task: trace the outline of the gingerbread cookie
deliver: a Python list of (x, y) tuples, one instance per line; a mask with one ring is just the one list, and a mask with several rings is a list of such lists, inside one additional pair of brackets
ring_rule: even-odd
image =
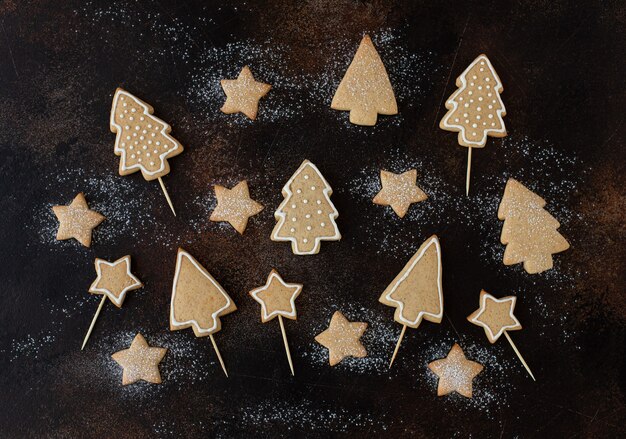
[(114, 153), (120, 157), (119, 174), (124, 176), (140, 170), (145, 180), (150, 181), (168, 174), (170, 169), (167, 159), (171, 158), (183, 152), (183, 147), (177, 140), (170, 136), (171, 126), (153, 115), (154, 110), (151, 106), (123, 89), (118, 88), (114, 96), (110, 119), (110, 130), (116, 134)]
[(89, 209), (83, 193), (79, 193), (68, 206), (59, 205), (53, 206), (52, 209), (59, 222), (59, 226), (56, 238), (58, 240), (65, 240), (73, 238), (80, 242), (84, 247), (90, 247), (93, 229), (99, 225), (106, 217), (97, 212)]
[(506, 331), (521, 330), (522, 326), (513, 313), (516, 301), (516, 296), (509, 296), (498, 299), (485, 291), (481, 290), (479, 299), (480, 305), (479, 309), (467, 317), (468, 321), (483, 328), (489, 340), (492, 345)]
[(381, 180), (382, 188), (374, 198), (373, 201), (377, 205), (390, 206), (397, 215), (401, 218), (405, 216), (411, 204), (423, 201), (427, 199), (427, 195), (416, 185), (417, 171), (414, 169), (398, 174), (381, 170)]
[(442, 267), (441, 262), (441, 249), (437, 236), (433, 235), (423, 243), (402, 270), (380, 296), (379, 301), (385, 305), (395, 307), (394, 320), (403, 325), (413, 328), (417, 328), (423, 319), (436, 323), (440, 323), (443, 315)]
[(445, 114), (440, 123), (440, 128), (449, 131), (458, 132), (458, 143), (463, 146), (473, 148), (482, 148), (486, 145), (487, 136), (498, 137), (503, 137), (507, 135), (503, 117), (507, 114), (500, 95), (503, 90), (502, 84), (495, 70), (486, 55), (482, 54), (476, 58), (456, 80), (457, 89), (446, 102), (445, 106), (449, 111)]
[(394, 115), (398, 113), (396, 99), (384, 65), (369, 36), (366, 34), (363, 38), (355, 55), (336, 91), (331, 104), (332, 109), (344, 111), (350, 111), (350, 122), (357, 125), (372, 126), (376, 124), (378, 114), (387, 115)]
[(296, 320), (297, 316), (295, 304), (295, 300), (301, 293), (303, 285), (295, 283), (286, 283), (274, 268), (270, 273), (264, 286), (255, 289), (249, 292), (250, 296), (261, 305), (261, 321), (265, 323), (277, 317), (281, 316), (289, 319)]
[(507, 182), (505, 189), (498, 211), (498, 218), (505, 221), (503, 226), (500, 240), (506, 247), (503, 259), (504, 265), (510, 265), (522, 262), (525, 270), (530, 274), (540, 273), (553, 267), (553, 260), (552, 255), (569, 249), (569, 244), (557, 230), (560, 226), (559, 222), (544, 209), (545, 200), (525, 187), (517, 181), (511, 178)]
[(217, 200), (217, 205), (210, 216), (210, 220), (218, 222), (223, 221), (229, 222), (240, 234), (244, 234), (249, 218), (257, 214), (263, 210), (263, 206), (250, 198), (247, 181), (243, 180), (231, 189), (218, 185), (214, 187)]
[(170, 313), (170, 330), (179, 330), (191, 327), (198, 338), (214, 334), (221, 329), (220, 317), (233, 312), (237, 309), (231, 298), (221, 286), (201, 264), (186, 251), (179, 248), (178, 253), (172, 291)]
[(456, 392), (468, 398), (472, 398), (472, 383), (474, 378), (483, 370), (483, 366), (479, 363), (467, 359), (460, 346), (455, 343), (446, 358), (434, 361), (428, 364), (429, 369), (438, 377), (438, 382), (437, 395), (442, 396)]
[(223, 90), (226, 95), (226, 100), (220, 111), (226, 114), (231, 114), (240, 112), (244, 114), (251, 120), (255, 120), (258, 112), (259, 100), (267, 94), (271, 90), (271, 85), (255, 81), (255, 80), (248, 66), (244, 66), (236, 80), (231, 80), (225, 79), (221, 80), (221, 85)]
[(144, 337), (139, 332), (128, 349), (118, 351), (111, 356), (123, 368), (122, 385), (132, 384), (140, 380), (152, 383), (159, 384), (162, 382), (159, 368), (159, 364), (167, 352), (167, 348), (153, 347), (149, 346)]
[(89, 288), (89, 293), (97, 295), (103, 295), (119, 308), (121, 308), (127, 292), (141, 288), (143, 284), (137, 277), (132, 274), (130, 269), (131, 263), (131, 256), (127, 255), (112, 263), (100, 258), (95, 258), (95, 267), (97, 276)]
[(347, 357), (351, 357), (362, 358), (367, 356), (367, 351), (360, 341), (361, 337), (367, 328), (368, 324), (364, 322), (351, 322), (346, 319), (340, 311), (336, 311), (332, 317), (328, 329), (317, 335), (314, 339), (323, 346), (329, 350), (329, 362), (330, 366), (334, 366)]
[(271, 237), (272, 241), (291, 241), (293, 254), (301, 255), (318, 254), (321, 241), (336, 241), (342, 239), (335, 221), (339, 214), (330, 199), (333, 190), (315, 165), (308, 160), (304, 160), (300, 166), (282, 189), (282, 194), (285, 198), (276, 211), (275, 216), (277, 223), (273, 230)]

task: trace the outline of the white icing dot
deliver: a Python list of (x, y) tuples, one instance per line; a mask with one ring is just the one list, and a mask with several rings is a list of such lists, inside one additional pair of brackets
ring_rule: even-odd
[(490, 114), (489, 113), (488, 118), (492, 119), (494, 117), (492, 116), (494, 115)]
[(459, 118), (455, 118), (454, 121), (458, 123), (459, 122)]
[(477, 107), (477, 111), (481, 111), (481, 107)]
[(145, 130), (142, 130), (143, 135), (144, 134), (147, 134), (147, 130), (143, 129)]
[(318, 205), (321, 204), (321, 200), (318, 199), (316, 202)]
[(473, 136), (476, 136), (478, 134), (475, 132), (473, 132)]
[(155, 133), (151, 133), (151, 136), (154, 137), (157, 135)]
[(153, 166), (154, 166), (155, 163), (154, 162), (150, 162), (150, 165)]
[(131, 139), (131, 136), (127, 136), (126, 139), (129, 140)]
[(308, 204), (308, 200), (307, 199), (303, 199), (303, 203), (306, 204)]
[(160, 141), (156, 141), (156, 145), (159, 146), (161, 144)]
[(491, 126), (495, 126), (495, 123), (493, 122), (492, 121)]
[(476, 115), (476, 119), (479, 120), (480, 120), (481, 116), (480, 115)]
[(140, 121), (144, 121), (144, 117), (142, 115), (140, 118)]
[(470, 90), (468, 93), (470, 96), (473, 94), (473, 91)]
[(469, 106), (468, 102), (467, 104), (466, 102), (464, 105), (465, 108), (468, 108)]
[(134, 119), (131, 115), (129, 118), (130, 121), (133, 121)]
[[(134, 146), (133, 145), (129, 145), (129, 149), (132, 150), (134, 149)], [(123, 147), (125, 144), (122, 144)]]
[(467, 125), (469, 123), (469, 119), (466, 119), (465, 122)]
[(473, 124), (472, 125), (473, 128), (477, 128), (477, 124), (475, 123)]
[(295, 228), (291, 228), (290, 230), (292, 233), (295, 232)]
[(293, 222), (296, 222), (297, 220), (296, 216), (295, 218), (294, 216), (292, 219)]
[(475, 85), (474, 82), (471, 82), (470, 85), (471, 86), (473, 87)]
[(326, 224), (323, 222), (321, 223), (320, 224), (321, 227), (325, 227)]
[(297, 192), (299, 194), (303, 191), (301, 189), (297, 189), (296, 193)]
[(291, 207), (293, 209), (297, 208), (296, 207), (296, 204), (292, 204)]
[(311, 226), (307, 226), (306, 229), (310, 231), (311, 229), (312, 231), (312, 227)]
[(307, 174), (305, 174), (304, 177), (304, 179), (309, 179), (309, 175)]
[(148, 129), (152, 128), (152, 124), (148, 124), (147, 127)]
[(305, 217), (306, 218), (308, 219), (312, 217), (311, 216), (310, 214), (306, 214)]
[(155, 153), (153, 154), (158, 154), (158, 150), (155, 149), (153, 152)]
[(492, 105), (488, 105), (489, 110), (490, 109), (493, 109), (493, 106)]
[(307, 238), (303, 238), (303, 243), (307, 243), (308, 241), (308, 239)]
[(122, 119), (124, 118), (124, 115), (122, 114), (121, 113), (119, 117)]
[(462, 101), (463, 99), (463, 97), (459, 97), (459, 101)]
[(476, 77), (478, 76), (474, 75), (473, 74), (472, 79), (476, 80), (478, 78)]
[(468, 113), (464, 113), (463, 116), (463, 117), (467, 118), (468, 117)]
[(135, 154), (131, 154), (131, 158), (134, 159), (136, 158), (136, 155)]
[(486, 82), (489, 82), (490, 80), (489, 76), (488, 78), (487, 76), (485, 79)]
[(482, 72), (484, 71), (484, 68), (481, 67), (479, 70)]
[(480, 65), (484, 65), (485, 64), (483, 60), (482, 62), (481, 60)]
[(148, 144), (152, 144), (152, 140), (148, 140), (147, 142)]
[(152, 156), (151, 155), (150, 152), (147, 152), (146, 155), (148, 157)]
[(483, 101), (484, 98), (481, 96), (480, 98), (479, 96), (479, 101)]
[(135, 128), (135, 130), (139, 131), (140, 130), (140, 126), (138, 125), (136, 125)]
[(137, 137), (137, 133), (135, 132), (133, 132), (132, 135), (133, 137)]
[(144, 136), (140, 136), (140, 140), (144, 140), (145, 139)]
[(130, 126), (126, 125), (125, 128), (127, 130), (131, 129), (130, 128)]
[[(125, 108), (127, 105), (127, 103), (124, 102), (123, 105)], [(121, 99), (122, 100), (124, 100), (123, 96)]]
[(314, 190), (312, 191), (316, 190), (316, 187), (315, 186), (311, 186), (311, 190)]
[(145, 150), (147, 150), (147, 145), (143, 145), (142, 149), (143, 148)]
[(135, 110), (137, 109), (133, 108), (132, 107), (131, 112), (135, 113), (137, 111)]
[(140, 163), (143, 161), (141, 160), (143, 159), (139, 158), (136, 160)]
[(317, 214), (322, 214), (322, 210), (317, 210)]
[(482, 86), (478, 86), (478, 88), (477, 86), (478, 90), (482, 90)]

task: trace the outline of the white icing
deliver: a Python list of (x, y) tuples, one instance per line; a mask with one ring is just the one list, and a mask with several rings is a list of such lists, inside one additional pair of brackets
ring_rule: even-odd
[[(419, 253), (417, 257), (408, 268), (405, 273), (393, 286), (385, 296), (386, 300), (396, 303), (400, 309), (399, 318), (406, 325), (417, 325), (425, 315), (430, 316), (436, 319), (441, 319), (443, 316), (443, 302), (442, 279), (441, 248), (437, 236), (432, 236)], [(420, 311), (414, 321), (406, 319), (403, 314), (404, 303), (391, 297), (392, 295), (402, 282), (409, 276), (413, 269), (431, 245), (435, 245), (437, 257), (437, 282), (439, 302), (439, 308), (440, 312), (436, 314), (424, 311)]]
[[(181, 249), (178, 252), (174, 279), (173, 284), (170, 311), (170, 319), (171, 325), (177, 327), (193, 325), (197, 332), (211, 334), (217, 329), (218, 319), (220, 313), (229, 308), (232, 304), (232, 300), (230, 297), (217, 281), (187, 252)], [(186, 257), (196, 268), (199, 272), (209, 280), (224, 297), (226, 300), (226, 304), (221, 308), (212, 313), (213, 325), (209, 328), (202, 328), (198, 322), (193, 319), (183, 322), (176, 320), (174, 310), (175, 299), (177, 292), (177, 286), (183, 257)]]

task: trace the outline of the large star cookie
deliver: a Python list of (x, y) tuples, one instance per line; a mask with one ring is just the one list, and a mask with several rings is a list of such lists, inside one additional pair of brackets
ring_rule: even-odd
[(221, 85), (227, 98), (221, 109), (221, 111), (227, 114), (231, 114), (241, 112), (251, 119), (255, 121), (258, 111), (259, 100), (269, 92), (271, 85), (255, 81), (255, 80), (248, 66), (244, 66), (237, 79), (233, 80), (225, 79), (221, 80)]
[(505, 331), (522, 329), (522, 325), (513, 313), (516, 301), (516, 296), (509, 296), (498, 299), (485, 291), (483, 289), (480, 294), (480, 308), (467, 317), (469, 321), (484, 328), (486, 334), (492, 345)]
[(395, 213), (401, 218), (405, 216), (411, 204), (423, 201), (427, 199), (427, 195), (416, 185), (417, 171), (414, 169), (398, 174), (381, 170), (381, 180), (382, 188), (374, 198), (373, 202), (378, 205), (391, 206)]
[(79, 193), (68, 206), (56, 205), (51, 208), (59, 221), (59, 226), (56, 238), (58, 240), (65, 240), (74, 238), (86, 247), (90, 247), (92, 236), (92, 230), (106, 218), (99, 213), (89, 209), (83, 193)]
[(263, 206), (250, 198), (247, 181), (243, 180), (231, 189), (228, 189), (222, 186), (215, 185), (215, 192), (217, 200), (217, 205), (210, 217), (210, 220), (218, 222), (223, 221), (229, 222), (240, 234), (244, 234), (249, 218), (257, 214), (263, 210)]
[(271, 320), (277, 316), (282, 316), (294, 320), (297, 318), (295, 304), (295, 300), (301, 292), (303, 285), (294, 283), (286, 283), (280, 276), (276, 270), (272, 270), (264, 286), (252, 290), (249, 294), (261, 305), (262, 309), (261, 318), (263, 323)]
[(152, 383), (158, 384), (162, 382), (159, 368), (159, 364), (167, 352), (167, 348), (154, 347), (150, 347), (142, 335), (138, 333), (128, 349), (118, 351), (111, 356), (123, 369), (122, 385), (126, 385), (131, 384), (141, 380)]
[(95, 264), (95, 268), (97, 273), (97, 277), (89, 288), (90, 293), (95, 294), (106, 295), (118, 308), (121, 307), (127, 292), (141, 288), (143, 285), (139, 279), (131, 273), (130, 267), (131, 263), (129, 254), (112, 263), (96, 257)]
[(330, 366), (334, 366), (347, 357), (351, 357), (362, 358), (367, 356), (367, 351), (360, 341), (361, 337), (367, 328), (368, 324), (364, 322), (351, 322), (346, 319), (341, 312), (337, 311), (332, 316), (328, 329), (327, 329), (315, 337), (316, 341), (328, 349), (329, 353), (329, 362)]
[(467, 359), (459, 345), (455, 343), (446, 358), (434, 361), (428, 364), (429, 369), (439, 377), (438, 383), (437, 396), (443, 396), (449, 394), (455, 391), (468, 398), (472, 398), (472, 380), (484, 369), (481, 364)]

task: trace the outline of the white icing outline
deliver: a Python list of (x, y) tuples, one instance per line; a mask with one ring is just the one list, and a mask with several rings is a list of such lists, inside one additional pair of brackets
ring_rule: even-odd
[[(127, 292), (143, 286), (142, 282), (130, 272), (130, 255), (126, 255), (112, 263), (100, 258), (96, 258), (95, 263), (95, 268), (97, 273), (97, 277), (93, 282), (88, 290), (90, 293), (103, 294), (107, 296), (116, 306), (121, 307)], [(132, 284), (124, 288), (120, 293), (119, 298), (116, 298), (112, 291), (103, 288), (96, 287), (97, 283), (100, 281), (102, 276), (101, 265), (106, 265), (112, 268), (122, 262), (126, 262), (126, 273), (128, 277), (132, 279), (135, 283)]]
[[(294, 173), (284, 186), (282, 190), (284, 195), (284, 199), (277, 209), (274, 214), (275, 218), (278, 222), (275, 226), (271, 238), (274, 241), (292, 241), (292, 253), (299, 255), (309, 255), (318, 253), (320, 248), (321, 241), (334, 241), (342, 239), (335, 220), (338, 216), (338, 212), (330, 199), (330, 195), (332, 195), (332, 189), (317, 167), (313, 163), (308, 160), (304, 160), (298, 169)], [(333, 210), (329, 217), (332, 223), (335, 233), (333, 236), (315, 237), (315, 244), (312, 250), (308, 252), (304, 252), (298, 251), (298, 242), (296, 238), (292, 237), (279, 237), (278, 233), (282, 228), (286, 219), (286, 213), (280, 212), (288, 202), (293, 194), (290, 189), (292, 182), (303, 170), (308, 164), (320, 178), (324, 184), (323, 195)]]
[[(172, 326), (179, 327), (176, 329), (184, 329), (192, 325), (198, 333), (212, 334), (216, 329), (218, 325), (218, 318), (221, 312), (229, 308), (233, 303), (231, 298), (216, 280), (212, 277), (208, 271), (197, 262), (193, 256), (184, 250), (178, 249), (177, 260), (174, 279), (173, 281), (171, 302), (170, 311), (170, 321)], [(201, 328), (199, 323), (194, 319), (183, 322), (177, 321), (174, 315), (174, 306), (176, 294), (176, 288), (182, 263), (183, 256), (188, 258), (191, 263), (196, 267), (196, 269), (210, 281), (226, 299), (227, 304), (213, 313), (212, 314), (213, 324), (210, 328), (206, 329)]]
[[(507, 330), (520, 326), (516, 329), (521, 329), (521, 324), (518, 319), (514, 316), (513, 312), (516, 302), (516, 296), (508, 296), (498, 299), (489, 293), (485, 291), (480, 300), (480, 304), (478, 313), (470, 321), (475, 324), (484, 328), (489, 334), (491, 343), (495, 343), (500, 336)], [(497, 303), (502, 303), (511, 301), (512, 305), (509, 309), (509, 315), (516, 324), (510, 325), (505, 325), (501, 327), (497, 334), (494, 335), (490, 327), (479, 319), (480, 315), (486, 310), (486, 303), (487, 297)]]
[[(125, 171), (131, 171), (136, 168), (142, 172), (151, 176), (163, 172), (165, 169), (167, 157), (169, 155), (181, 147), (180, 143), (166, 132), (171, 126), (148, 111), (148, 106), (138, 98), (126, 91), (118, 87), (113, 99), (113, 104), (110, 116), (110, 123), (111, 127), (115, 127), (116, 137), (114, 151), (120, 154), (120, 167)], [(152, 172), (148, 170), (140, 163), (130, 166), (126, 166), (126, 150), (118, 146), (122, 135), (122, 127), (114, 121), (120, 93), (121, 94), (130, 98), (143, 108), (143, 115), (148, 116), (158, 122), (163, 124), (163, 129), (159, 132), (167, 139), (174, 143), (175, 147), (164, 152), (159, 155), (161, 165), (159, 169)]]
[[(295, 300), (298, 296), (303, 288), (303, 284), (287, 283), (280, 276), (277, 271), (273, 270), (268, 277), (264, 286), (254, 289), (249, 293), (257, 302), (261, 304), (264, 322), (271, 320), (274, 316), (281, 315), (291, 318), (295, 318), (296, 316)], [(270, 286), (273, 279), (277, 279), (280, 284), (289, 289), (292, 288), (296, 288), (290, 299), (292, 312), (287, 312), (280, 310), (276, 310), (268, 314), (266, 303), (257, 295), (260, 293), (267, 290)]]
[[(457, 128), (463, 139), (463, 141), (469, 145), (477, 145), (477, 147), (484, 147), (489, 133), (506, 134), (506, 129), (503, 117), (506, 113), (505, 107), (500, 95), (503, 91), (503, 86), (499, 77), (486, 55), (481, 54), (471, 63), (457, 79), (461, 81), (462, 86), (455, 91), (448, 99), (445, 105), (449, 110), (440, 123), (447, 129)], [(465, 77), (472, 68), (481, 60), (485, 61), (488, 68), (496, 80), (496, 84), (493, 89), (501, 106), (501, 109), (496, 110), (497, 116), (501, 124), (502, 129), (487, 129), (483, 131), (483, 137), (481, 141), (473, 142), (466, 139), (465, 133), (466, 127), (462, 125), (450, 124), (448, 122), (452, 114), (458, 109), (458, 104), (454, 99), (467, 87), (467, 83)], [(452, 105), (452, 108), (447, 106)]]
[[(443, 315), (443, 302), (442, 279), (441, 249), (439, 241), (436, 235), (434, 235), (425, 242), (427, 243), (421, 250), (416, 258), (406, 271), (404, 275), (394, 284), (392, 288), (384, 297), (388, 301), (396, 303), (400, 310), (399, 319), (405, 324), (409, 326), (418, 325), (422, 320), (424, 315), (430, 316), (437, 319), (442, 319)], [(435, 314), (424, 311), (420, 311), (414, 322), (403, 317), (404, 302), (392, 298), (391, 296), (399, 286), (409, 275), (415, 266), (421, 259), (427, 250), (433, 243), (434, 243), (436, 249), (438, 265), (437, 266), (437, 281), (440, 312), (439, 314)]]

